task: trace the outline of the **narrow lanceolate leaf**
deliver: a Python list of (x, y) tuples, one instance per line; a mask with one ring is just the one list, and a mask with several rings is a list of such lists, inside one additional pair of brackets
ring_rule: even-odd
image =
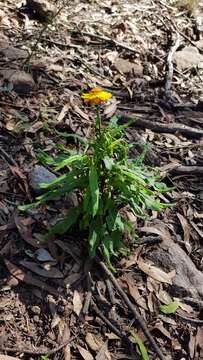
[(92, 228), (90, 232), (89, 239), (88, 238), (89, 248), (89, 253), (90, 257), (94, 257), (96, 254), (96, 250), (98, 246), (99, 242), (99, 238), (98, 233), (96, 228), (94, 229)]
[(77, 154), (75, 155), (69, 156), (68, 158), (63, 160), (56, 166), (55, 170), (58, 170), (62, 168), (71, 164), (76, 161), (82, 161), (87, 157), (79, 154)]
[(138, 345), (140, 351), (141, 357), (144, 360), (149, 360), (149, 356), (148, 355), (147, 350), (144, 344), (140, 338), (135, 332), (131, 332), (131, 340)]
[(49, 238), (51, 236), (55, 234), (57, 234), (61, 235), (66, 233), (76, 222), (80, 214), (81, 209), (79, 208), (81, 207), (78, 207), (70, 209), (64, 219), (55, 224), (47, 234), (45, 237), (45, 238)]
[(92, 216), (94, 217), (97, 213), (99, 206), (99, 194), (98, 179), (97, 170), (95, 166), (93, 164), (90, 169), (89, 176), (89, 182), (91, 195), (92, 203)]
[(175, 301), (172, 302), (167, 305), (160, 305), (160, 309), (162, 313), (163, 312), (165, 314), (171, 314), (175, 313), (178, 308), (179, 308), (179, 304)]

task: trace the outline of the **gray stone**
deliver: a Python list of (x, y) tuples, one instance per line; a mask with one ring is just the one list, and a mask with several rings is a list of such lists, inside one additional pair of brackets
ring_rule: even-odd
[(2, 58), (5, 60), (15, 60), (26, 59), (28, 55), (28, 52), (25, 50), (21, 49), (8, 45), (6, 45), (6, 39), (5, 41), (1, 39), (0, 38), (0, 43), (1, 47), (0, 52), (0, 58)]
[(2, 85), (7, 85), (11, 86), (11, 90), (14, 90), (17, 94), (22, 95), (28, 95), (34, 90), (35, 84), (35, 83), (31, 75), (32, 74), (27, 73), (23, 71), (19, 71), (14, 69), (13, 70), (9, 69), (5, 69), (0, 71), (0, 76), (2, 80)]
[(140, 62), (134, 63), (129, 61), (125, 59), (119, 58), (118, 57), (114, 63), (115, 68), (120, 72), (125, 74), (130, 73), (131, 73), (135, 76), (142, 76), (143, 74), (143, 67), (141, 63)]
[(40, 186), (41, 183), (45, 183), (48, 184), (55, 180), (57, 178), (56, 175), (51, 172), (44, 167), (45, 166), (36, 165), (29, 175), (30, 183), (30, 185), (35, 192), (36, 194), (40, 194), (46, 191), (46, 189), (41, 189)]
[(183, 49), (184, 50), (178, 51), (176, 52), (173, 59), (176, 64), (177, 68), (180, 70), (186, 70), (191, 68), (200, 67), (202, 68), (203, 64), (203, 55), (201, 55), (196, 47), (192, 46), (188, 46)]

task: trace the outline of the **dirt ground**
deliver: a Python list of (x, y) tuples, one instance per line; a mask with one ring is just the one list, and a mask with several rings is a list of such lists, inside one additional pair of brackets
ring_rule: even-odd
[[(203, 359), (203, 188), (203, 36), (203, 8), (200, 1), (180, 2), (161, 0), (106, 0), (102, 2), (95, 0), (49, 1), (30, 0), (17, 2), (0, 0), (0, 92), (0, 302), (0, 359), (9, 360), (8, 355), (21, 359), (57, 360), (82, 359), (86, 360), (147, 359), (131, 336), (134, 331), (147, 348), (149, 359), (194, 359)], [(90, 266), (85, 261), (85, 239), (78, 229), (44, 244), (39, 236), (52, 225), (63, 213), (68, 204), (59, 200), (24, 214), (17, 212), (17, 205), (32, 201), (36, 195), (30, 182), (30, 174), (36, 164), (41, 165), (37, 154), (42, 150), (53, 156), (57, 154), (61, 146), (75, 148), (79, 143), (61, 134), (74, 134), (89, 138), (94, 120), (94, 111), (83, 104), (80, 98), (81, 92), (95, 86), (101, 87), (113, 93), (112, 101), (104, 107), (102, 115), (105, 123), (114, 115), (120, 116), (120, 121), (124, 123), (130, 118), (136, 118), (136, 122), (126, 130), (126, 137), (133, 145), (131, 155), (135, 157), (142, 152), (145, 144), (149, 145), (145, 159), (145, 164), (159, 168), (165, 183), (174, 189), (162, 199), (175, 205), (158, 213), (153, 210), (151, 219), (146, 221), (133, 218), (137, 231), (138, 237), (130, 252), (129, 256), (115, 259), (116, 274), (113, 281), (99, 262)], [(132, 308), (140, 315), (162, 355), (158, 353)], [(176, 311), (169, 314), (163, 312), (160, 307), (174, 301), (178, 305)], [(125, 292), (132, 306), (127, 303), (119, 287)]]

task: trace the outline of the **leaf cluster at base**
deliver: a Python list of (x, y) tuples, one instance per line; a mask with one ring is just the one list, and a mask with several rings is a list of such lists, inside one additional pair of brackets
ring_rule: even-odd
[(77, 223), (88, 235), (87, 241), (89, 256), (94, 257), (99, 248), (108, 265), (112, 268), (111, 261), (112, 255), (117, 255), (124, 247), (122, 239), (124, 233), (132, 234), (133, 226), (122, 214), (122, 209), (128, 206), (134, 214), (136, 216), (145, 218), (149, 210), (159, 210), (169, 206), (159, 201), (160, 194), (169, 190), (164, 183), (158, 182), (159, 178), (157, 171), (154, 169), (146, 168), (143, 164), (143, 154), (133, 160), (128, 157), (130, 146), (124, 137), (124, 126), (118, 125), (114, 117), (107, 127), (99, 129), (95, 128), (95, 135), (92, 140), (82, 142), (83, 150), (77, 153), (68, 154), (67, 150), (57, 158), (55, 159), (45, 153), (41, 153), (40, 157), (43, 162), (53, 166), (56, 171), (63, 171), (63, 174), (49, 184), (41, 184), (41, 188), (46, 189), (46, 192), (42, 195), (37, 197), (35, 203), (18, 207), (22, 210), (26, 210), (40, 205), (55, 198), (64, 197), (68, 194), (74, 191), (80, 192), (82, 199), (78, 206), (68, 210), (66, 216), (60, 221), (53, 226), (46, 236), (50, 237), (56, 234), (64, 234)]

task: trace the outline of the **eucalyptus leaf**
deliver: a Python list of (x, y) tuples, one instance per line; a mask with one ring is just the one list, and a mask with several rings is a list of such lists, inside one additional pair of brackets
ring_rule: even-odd
[(179, 308), (179, 304), (175, 301), (172, 302), (166, 305), (160, 305), (160, 311), (164, 313), (165, 314), (174, 314), (177, 310)]

